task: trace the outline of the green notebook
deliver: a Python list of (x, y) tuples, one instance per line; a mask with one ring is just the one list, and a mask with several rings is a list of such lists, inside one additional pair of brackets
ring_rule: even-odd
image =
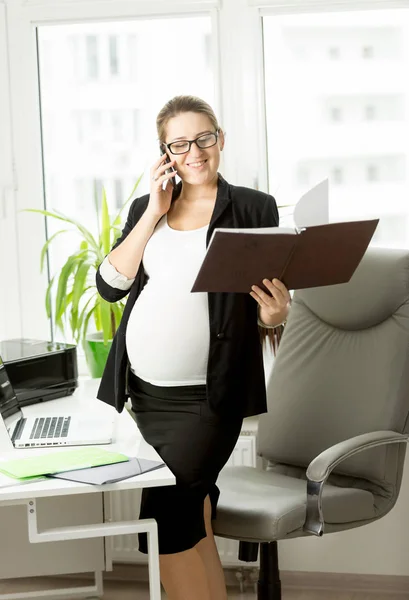
[(52, 452), (42, 455), (4, 461), (0, 461), (0, 472), (17, 479), (56, 473), (66, 471), (116, 463), (128, 461), (129, 457), (123, 454), (91, 446), (84, 446), (83, 448), (64, 451)]

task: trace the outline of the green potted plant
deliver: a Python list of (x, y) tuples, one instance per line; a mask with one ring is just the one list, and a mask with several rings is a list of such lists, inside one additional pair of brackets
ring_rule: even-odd
[[(125, 304), (121, 301), (114, 303), (108, 303), (98, 293), (95, 282), (96, 271), (121, 233), (121, 218), (122, 212), (132, 198), (141, 180), (142, 174), (136, 182), (130, 195), (118, 213), (111, 219), (109, 215), (106, 193), (103, 187), (100, 200), (95, 195), (95, 201), (98, 226), (98, 236), (96, 237), (80, 222), (67, 216), (56, 210), (25, 209), (26, 211), (40, 214), (57, 219), (72, 226), (68, 229), (62, 229), (53, 234), (43, 246), (40, 258), (41, 272), (44, 268), (45, 258), (51, 243), (62, 233), (75, 231), (81, 239), (77, 247), (57, 273), (53, 275), (46, 290), (45, 305), (48, 318), (52, 317), (52, 291), (56, 285), (55, 303), (53, 316), (55, 325), (65, 336), (65, 325), (67, 321), (76, 344), (82, 343), (92, 377), (101, 377), (113, 338), (121, 319)], [(94, 320), (96, 333), (88, 333), (90, 318)]]

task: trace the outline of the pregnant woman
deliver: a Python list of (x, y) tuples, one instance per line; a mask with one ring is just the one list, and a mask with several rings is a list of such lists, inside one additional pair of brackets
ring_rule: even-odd
[[(189, 293), (215, 227), (242, 228), (278, 226), (278, 213), (274, 198), (265, 193), (228, 184), (218, 172), (221, 152), (224, 146), (224, 134), (211, 107), (201, 99), (190, 96), (179, 96), (167, 102), (156, 119), (161, 155), (151, 169), (150, 193), (133, 201), (121, 236), (98, 269), (97, 284), (100, 295), (111, 303), (129, 295), (123, 316), (112, 345), (97, 397), (121, 411), (128, 396), (143, 438), (153, 446), (176, 477), (176, 486), (143, 489), (140, 518), (154, 518), (158, 525), (161, 580), (169, 600), (225, 600), (227, 596), (223, 572), (213, 536), (211, 521), (215, 517), (219, 491), (216, 484), (218, 475), (232, 453), (240, 433), (243, 417), (266, 412), (266, 396), (261, 341), (286, 320), (290, 299), (288, 291), (280, 281), (264, 280), (265, 290), (255, 285), (246, 294), (222, 293)], [(139, 534), (139, 545), (142, 552), (147, 552), (146, 534)], [(172, 182), (177, 174), (181, 181), (175, 186)]]

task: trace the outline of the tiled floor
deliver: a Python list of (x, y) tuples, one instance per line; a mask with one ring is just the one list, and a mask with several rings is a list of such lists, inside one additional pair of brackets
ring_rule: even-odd
[[(334, 593), (327, 591), (311, 591), (305, 592), (297, 590), (284, 590), (282, 595), (284, 600), (405, 600), (409, 600), (409, 595), (372, 594), (358, 593), (347, 593), (340, 592)], [(104, 591), (103, 600), (149, 600), (148, 585), (138, 584), (134, 582), (118, 582), (106, 581), (104, 587)], [(41, 581), (41, 587), (38, 586), (41, 580), (19, 580), (4, 582), (0, 582), (0, 593), (21, 593), (35, 589), (51, 589), (58, 586), (72, 586), (77, 584), (82, 585), (89, 585), (89, 582), (76, 582), (72, 579), (66, 580), (61, 579), (55, 580), (48, 579)], [(228, 598), (238, 600), (256, 600), (256, 595), (249, 590), (243, 594), (233, 588), (229, 588)], [(165, 600), (166, 596), (163, 594), (162, 598)]]

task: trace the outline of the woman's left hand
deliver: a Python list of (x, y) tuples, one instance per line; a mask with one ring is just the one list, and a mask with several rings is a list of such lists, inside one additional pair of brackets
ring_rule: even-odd
[(290, 294), (285, 285), (277, 279), (270, 280), (264, 278), (263, 283), (270, 293), (265, 292), (258, 285), (253, 285), (250, 294), (259, 304), (259, 317), (261, 321), (267, 325), (273, 326), (281, 323), (286, 320), (291, 300)]

